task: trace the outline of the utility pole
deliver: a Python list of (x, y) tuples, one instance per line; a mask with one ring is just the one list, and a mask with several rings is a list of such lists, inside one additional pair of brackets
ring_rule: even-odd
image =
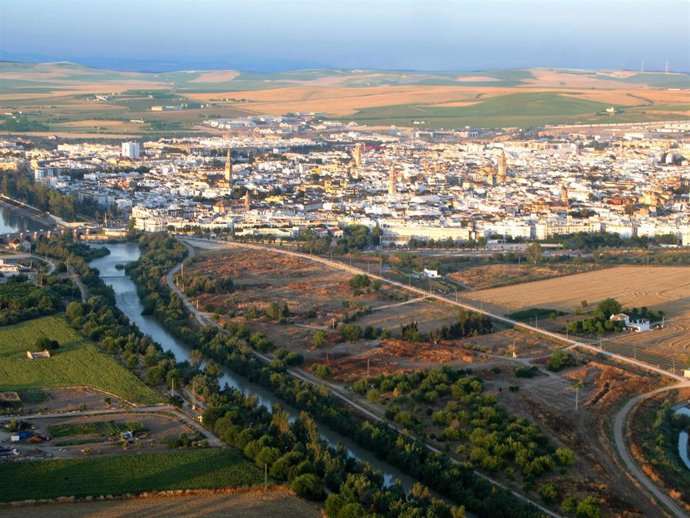
[(367, 359), (367, 367), (366, 376), (369, 377), (370, 373), (370, 359)]
[(267, 489), (268, 483), (268, 474), (267, 463), (265, 463), (264, 478), (264, 489)]

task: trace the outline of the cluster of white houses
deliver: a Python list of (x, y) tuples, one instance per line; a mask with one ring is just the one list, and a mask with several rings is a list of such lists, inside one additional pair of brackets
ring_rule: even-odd
[(518, 140), (482, 138), (475, 132), (441, 132), (408, 130), (374, 131), (336, 124), (316, 128), (310, 116), (292, 116), (216, 121), (232, 133), (221, 137), (188, 137), (145, 142), (60, 144), (56, 150), (34, 148), (23, 151), (17, 142), (3, 142), (0, 155), (7, 151), (9, 165), (28, 164), (36, 180), (80, 198), (88, 198), (122, 216), (134, 218), (137, 227), (151, 232), (171, 228), (231, 229), (237, 233), (293, 238), (304, 228), (336, 229), (352, 223), (382, 228), (384, 244), (407, 244), (410, 240), (467, 242), (483, 238), (544, 240), (568, 234), (606, 232), (626, 237), (671, 237), (679, 244), (690, 245), (690, 138), (690, 123), (631, 125), (622, 128), (547, 130), (549, 136)]

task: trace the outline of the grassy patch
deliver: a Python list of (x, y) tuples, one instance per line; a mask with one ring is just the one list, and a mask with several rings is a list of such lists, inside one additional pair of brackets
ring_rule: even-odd
[[(159, 397), (133, 374), (127, 370), (111, 357), (101, 352), (91, 343), (83, 339), (69, 326), (63, 318), (51, 316), (27, 321), (0, 329), (0, 391), (7, 391), (85, 385), (104, 390), (138, 403), (154, 403), (159, 401)], [(36, 340), (44, 335), (59, 342), (60, 347), (50, 359), (29, 360), (26, 355), (26, 351), (33, 351)]]
[(349, 119), (372, 125), (386, 125), (390, 124), (409, 125), (414, 121), (426, 121), (426, 125), (433, 127), (463, 127), (468, 125), (475, 127), (527, 127), (563, 123), (590, 122), (620, 122), (615, 118), (601, 114), (611, 105), (603, 103), (551, 92), (505, 94), (489, 98), (471, 106), (397, 105), (362, 109)]
[(261, 470), (246, 461), (238, 451), (227, 449), (195, 450), (156, 454), (129, 455), (83, 459), (6, 463), (0, 471), (0, 485), (4, 488), (0, 495), (0, 500), (4, 502), (72, 496), (82, 497), (91, 495), (135, 493), (160, 490), (214, 488), (222, 487), (255, 485), (264, 481)]

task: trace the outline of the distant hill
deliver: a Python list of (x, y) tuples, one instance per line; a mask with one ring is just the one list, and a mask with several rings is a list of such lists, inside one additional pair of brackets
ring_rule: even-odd
[[(690, 118), (690, 74), (537, 68), (516, 70), (491, 70), (472, 72), (416, 72), (412, 71), (316, 69), (269, 73), (260, 73), (231, 70), (188, 70), (160, 73), (132, 72), (103, 70), (68, 62), (36, 63), (0, 62), (0, 104), (5, 112), (23, 113), (20, 124), (12, 123), (13, 128), (47, 127), (49, 132), (119, 134), (164, 134), (210, 130), (199, 124), (202, 119), (254, 114), (283, 114), (289, 112), (317, 112), (328, 118), (353, 121), (373, 125), (423, 126), (432, 128), (530, 126), (563, 123), (591, 123), (683, 119)], [(610, 106), (616, 109), (615, 116), (605, 112)], [(163, 106), (163, 111), (151, 110)]]

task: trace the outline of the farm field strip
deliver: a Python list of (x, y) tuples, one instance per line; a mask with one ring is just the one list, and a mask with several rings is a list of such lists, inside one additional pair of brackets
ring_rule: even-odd
[[(141, 382), (135, 375), (124, 368), (113, 358), (97, 349), (95, 345), (79, 337), (74, 330), (69, 327), (64, 319), (52, 316), (27, 321), (0, 329), (0, 390), (24, 390), (29, 389), (80, 386), (91, 386), (114, 394), (137, 403), (153, 403), (161, 401), (155, 392)], [(32, 360), (26, 357), (26, 351), (34, 351), (36, 339), (44, 336), (60, 341), (60, 348), (49, 358)]]
[(0, 495), (0, 501), (5, 502), (73, 496), (77, 497), (121, 494), (180, 489), (198, 489), (223, 487), (252, 486), (263, 482), (263, 473), (257, 467), (245, 460), (238, 450), (226, 449), (193, 450), (154, 454), (145, 454), (121, 456), (108, 456), (69, 460), (33, 461), (5, 463), (0, 471), (0, 485), (4, 488)]

